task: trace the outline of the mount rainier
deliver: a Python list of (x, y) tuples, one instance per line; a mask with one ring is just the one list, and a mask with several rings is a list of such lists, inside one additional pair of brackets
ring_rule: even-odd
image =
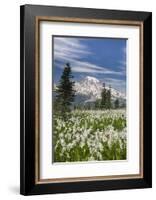
[[(92, 102), (96, 101), (96, 100), (101, 98), (101, 94), (103, 87), (103, 82), (94, 77), (88, 76), (86, 76), (86, 77), (79, 81), (80, 82), (75, 82), (75, 88), (77, 99), (76, 101), (78, 101), (78, 97), (79, 98), (80, 102), (81, 100), (85, 102)], [(124, 94), (113, 88), (111, 88), (111, 94), (112, 100), (119, 99), (123, 100), (124, 101), (126, 99), (125, 94)], [(109, 87), (107, 86), (104, 88), (109, 89)]]

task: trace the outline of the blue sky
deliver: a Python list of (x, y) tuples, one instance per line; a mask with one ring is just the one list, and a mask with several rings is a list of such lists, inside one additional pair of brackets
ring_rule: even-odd
[(92, 76), (120, 91), (121, 92), (125, 93), (126, 89), (126, 39), (102, 38), (98, 38), (76, 37), (65, 37), (54, 36), (53, 38), (54, 44), (53, 48), (54, 48), (54, 63), (53, 73), (54, 83), (58, 83), (64, 67), (67, 62), (69, 62), (71, 66), (72, 72), (74, 76), (74, 81), (78, 81), (82, 79), (86, 76)]

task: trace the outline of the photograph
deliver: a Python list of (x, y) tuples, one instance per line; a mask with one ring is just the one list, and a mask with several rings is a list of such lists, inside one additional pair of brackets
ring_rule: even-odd
[(152, 12), (143, 11), (100, 9), (93, 8), (35, 5), (20, 5), (20, 123), (20, 195), (32, 195), (99, 191), (112, 190), (148, 188), (152, 188), (152, 55)]
[(127, 38), (86, 37), (84, 36), (65, 36), (53, 35), (52, 39), (52, 119), (53, 128), (52, 129), (52, 150), (53, 154), (52, 163), (60, 163), (87, 162), (104, 161), (127, 160), (127, 108), (126, 104), (127, 100), (126, 94), (127, 82), (126, 71), (127, 73)]

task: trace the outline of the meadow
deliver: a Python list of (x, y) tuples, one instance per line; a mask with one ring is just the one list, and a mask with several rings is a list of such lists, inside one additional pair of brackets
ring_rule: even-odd
[(53, 145), (54, 157), (53, 162), (65, 162), (96, 161), (119, 160), (126, 160), (127, 139), (126, 116), (126, 109), (115, 109), (113, 110), (73, 110), (67, 120), (63, 120), (60, 116), (54, 115), (53, 128)]

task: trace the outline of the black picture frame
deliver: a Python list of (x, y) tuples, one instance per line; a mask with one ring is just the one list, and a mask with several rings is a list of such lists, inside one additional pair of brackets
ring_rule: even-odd
[[(99, 9), (59, 7), (53, 6), (29, 5), (24, 5), (20, 7), (20, 64), (21, 65), (20, 72), (20, 133), (20, 193), (23, 195), (50, 194), (56, 193), (79, 192), (99, 191), (110, 190), (140, 188), (148, 188), (152, 187), (152, 13), (148, 12), (109, 10)], [(38, 16), (45, 17), (67, 17), (69, 20), (74, 18), (79, 19), (85, 19), (89, 22), (90, 19), (97, 20), (114, 20), (114, 23), (119, 20), (125, 22), (133, 22), (137, 21), (143, 24), (143, 56), (142, 60), (143, 64), (143, 81), (142, 85), (143, 89), (143, 159), (143, 174), (142, 178), (135, 178), (100, 180), (94, 180), (62, 182), (44, 183), (36, 184), (35, 180), (36, 174), (35, 159), (36, 161), (35, 153), (36, 149), (35, 146), (36, 142), (35, 127), (36, 122), (35, 119), (35, 98), (36, 70), (35, 66), (36, 62), (35, 58), (36, 52), (36, 31), (36, 19)]]

